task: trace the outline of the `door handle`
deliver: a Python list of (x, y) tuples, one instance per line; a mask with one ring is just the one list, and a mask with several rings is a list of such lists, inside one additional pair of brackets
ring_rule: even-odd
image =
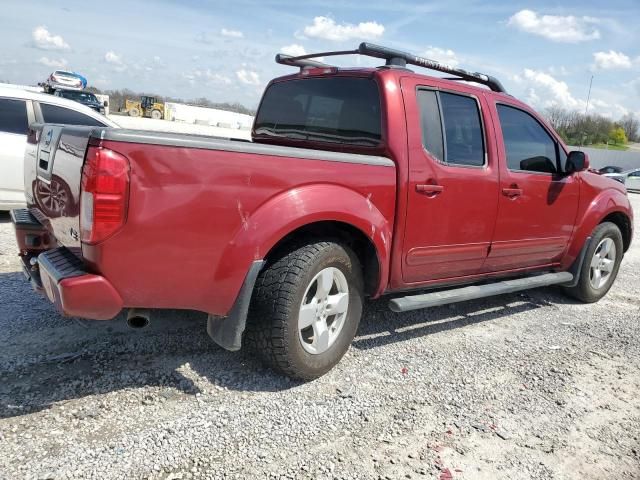
[(509, 198), (515, 198), (520, 196), (524, 193), (522, 189), (517, 187), (517, 185), (510, 186), (512, 187), (502, 189), (502, 193)]
[(442, 192), (445, 188), (441, 185), (427, 184), (416, 184), (416, 191), (419, 193), (424, 193), (430, 196), (434, 196)]

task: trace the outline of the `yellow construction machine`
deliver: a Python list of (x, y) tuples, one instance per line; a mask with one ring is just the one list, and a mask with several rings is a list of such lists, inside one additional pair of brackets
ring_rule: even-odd
[(155, 119), (164, 119), (164, 103), (158, 102), (156, 97), (146, 96), (141, 96), (139, 101), (135, 100), (126, 99), (124, 108), (121, 111), (126, 113), (130, 116), (137, 117), (142, 116)]

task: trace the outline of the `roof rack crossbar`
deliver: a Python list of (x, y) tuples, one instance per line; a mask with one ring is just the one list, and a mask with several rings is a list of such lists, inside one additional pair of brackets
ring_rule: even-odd
[(477, 72), (470, 72), (461, 68), (457, 68), (405, 52), (366, 42), (362, 42), (356, 50), (350, 50), (309, 54), (298, 56), (293, 56), (281, 54), (276, 55), (276, 63), (300, 67), (302, 69), (306, 67), (331, 67), (331, 65), (312, 60), (312, 58), (341, 55), (357, 54), (384, 59), (387, 66), (404, 67), (409, 64), (453, 75), (457, 78), (449, 78), (449, 80), (463, 80), (484, 85), (497, 92), (507, 93), (505, 88), (497, 78)]
[(506, 93), (505, 89), (499, 80), (492, 76), (476, 72), (470, 72), (463, 69), (457, 68), (428, 59), (397, 50), (364, 42), (358, 47), (359, 54), (386, 59), (387, 62), (392, 61), (404, 60), (408, 64), (414, 65), (454, 75), (465, 80), (485, 85), (494, 91)]
[(285, 65), (296, 66), (302, 69), (306, 67), (315, 68), (329, 68), (333, 66), (322, 62), (310, 59), (319, 57), (358, 54), (359, 50), (345, 50), (341, 51), (322, 52), (297, 56), (293, 56), (281, 53), (277, 54), (275, 59), (277, 63)]

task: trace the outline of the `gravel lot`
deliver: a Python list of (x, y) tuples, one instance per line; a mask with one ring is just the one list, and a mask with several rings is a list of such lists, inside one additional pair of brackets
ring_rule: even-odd
[[(0, 479), (127, 478), (180, 479), (201, 478), (431, 478), (441, 480), (464, 479), (640, 479), (640, 244), (637, 240), (625, 258), (616, 284), (605, 299), (594, 305), (579, 305), (552, 288), (406, 314), (392, 314), (381, 300), (368, 306), (355, 343), (337, 369), (317, 381), (301, 385), (274, 374), (243, 353), (227, 353), (207, 339), (204, 315), (181, 312), (160, 312), (147, 331), (129, 331), (122, 316), (111, 322), (86, 322), (60, 317), (46, 301), (33, 294), (19, 270), (12, 228), (7, 215), (0, 215)], [(640, 212), (640, 195), (632, 196), (636, 212)]]

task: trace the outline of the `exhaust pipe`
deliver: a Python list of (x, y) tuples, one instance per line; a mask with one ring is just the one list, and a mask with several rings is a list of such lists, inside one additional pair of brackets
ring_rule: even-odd
[(130, 328), (135, 329), (140, 329), (144, 328), (148, 326), (150, 322), (151, 314), (148, 309), (141, 309), (133, 308), (128, 310), (127, 320), (127, 324)]

